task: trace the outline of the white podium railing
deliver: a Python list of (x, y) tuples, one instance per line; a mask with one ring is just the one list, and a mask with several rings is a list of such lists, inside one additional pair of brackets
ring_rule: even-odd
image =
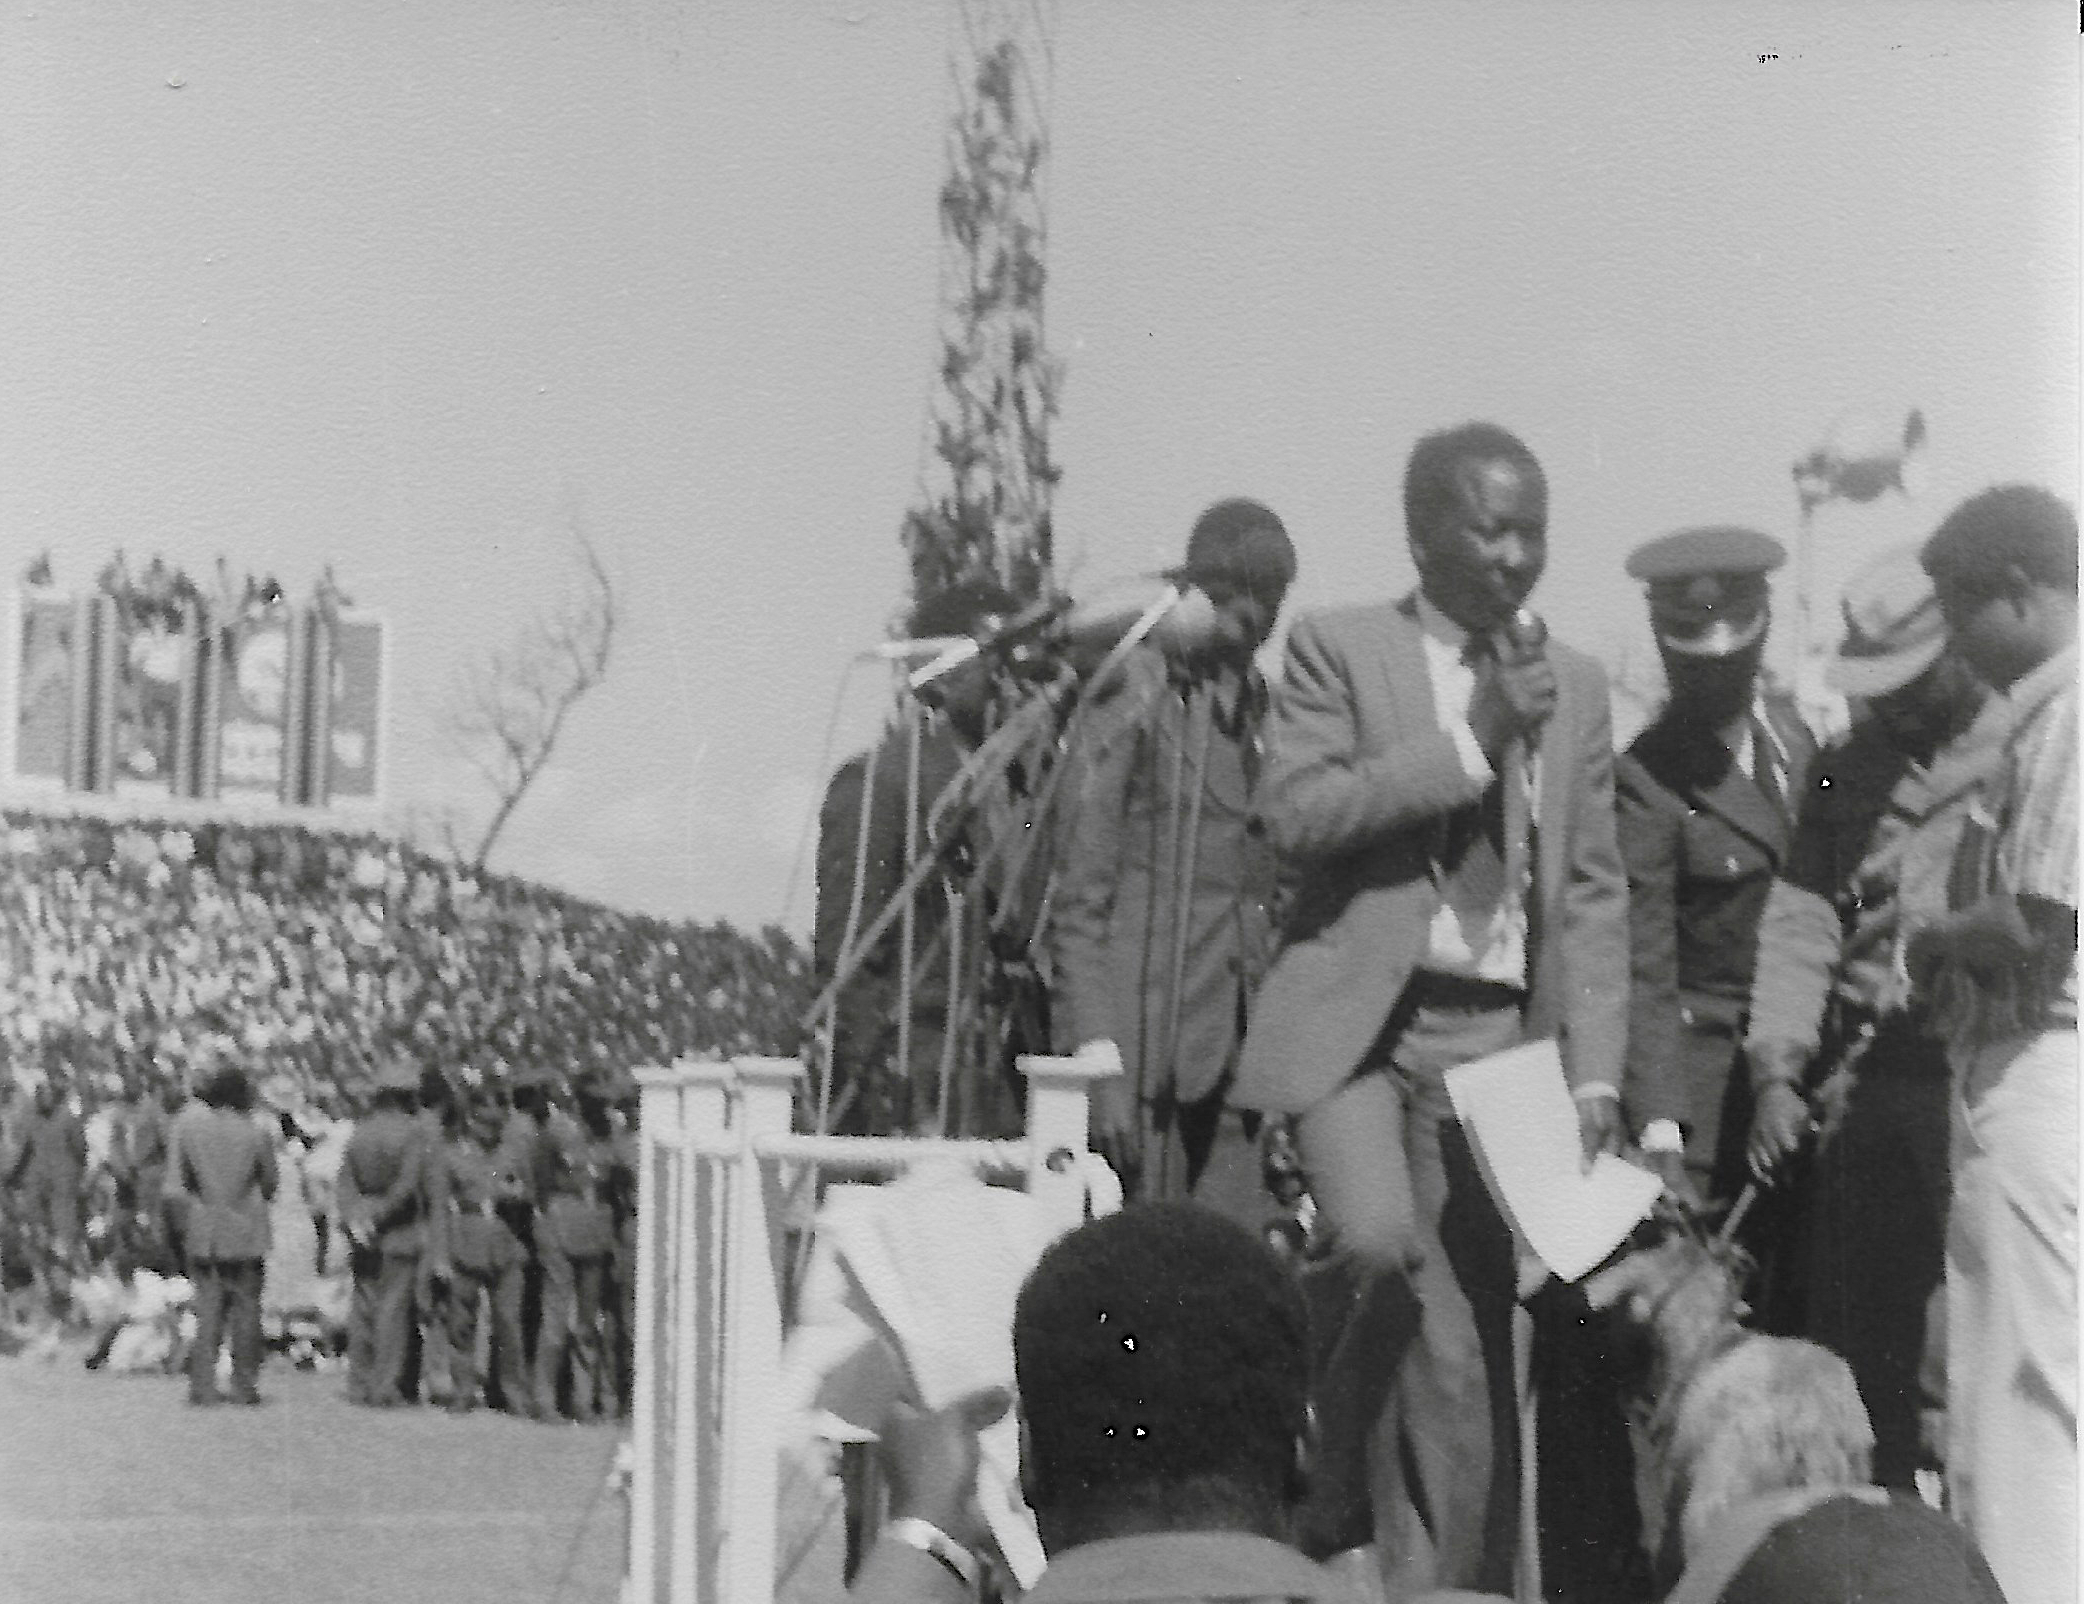
[(780, 1376), (784, 1248), (779, 1165), (785, 1162), (856, 1174), (892, 1174), (926, 1157), (962, 1156), (986, 1171), (1024, 1176), (1027, 1189), (1073, 1228), (1084, 1216), (1088, 1086), (1096, 1073), (1085, 1063), (1067, 1058), (1023, 1057), (1018, 1064), (1028, 1080), (1028, 1135), (1006, 1142), (799, 1135), (790, 1132), (794, 1093), (805, 1071), (794, 1059), (746, 1058), (641, 1069), (634, 1392), (626, 1600), (633, 1604), (765, 1604), (774, 1597), (779, 1444), (776, 1398)]

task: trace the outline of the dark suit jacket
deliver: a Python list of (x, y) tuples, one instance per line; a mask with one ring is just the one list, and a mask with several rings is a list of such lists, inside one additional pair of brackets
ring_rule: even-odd
[(278, 1188), (278, 1169), (272, 1140), (246, 1113), (191, 1103), (175, 1118), (169, 1142), (169, 1165), (164, 1185), (169, 1196), (179, 1199), (183, 1248), (190, 1259), (217, 1262), (264, 1260), (271, 1242), (269, 1203)]
[[(1291, 634), (1283, 680), (1274, 693), (1262, 814), (1283, 857), (1286, 888), (1281, 944), (1261, 987), (1241, 1058), (1236, 1102), (1286, 1113), (1306, 1110), (1343, 1083), (1366, 1057), (1425, 950), (1440, 894), (1431, 872), (1432, 853), (1450, 819), (1482, 796), (1438, 721), (1413, 596), (1401, 601), (1335, 610), (1299, 619)], [(1628, 976), (1626, 887), (1615, 842), (1611, 724), (1605, 675), (1593, 661), (1554, 641), (1547, 650), (1559, 683), (1558, 706), (1542, 732), (1526, 1034), (1559, 1037), (1569, 1081), (1618, 1081), (1623, 1054)]]
[(1053, 1032), (1059, 1051), (1070, 1052), (1096, 1038), (1112, 1038), (1120, 1049), (1128, 1082), (1145, 1097), (1200, 1101), (1215, 1091), (1234, 1065), (1243, 1007), (1270, 950), (1273, 854), (1252, 811), (1248, 774), (1259, 721), (1251, 710), (1227, 730), (1216, 714), (1218, 697), (1228, 711), (1249, 688), (1235, 679), (1220, 687), (1175, 685), (1159, 653), (1146, 649), (1129, 658), (1123, 680), (1090, 707), (1067, 754), (1066, 801), (1051, 919)]
[(351, 1234), (373, 1241), (384, 1253), (417, 1254), (424, 1248), (433, 1137), (417, 1118), (386, 1108), (357, 1121), (345, 1149), (337, 1183), (338, 1211)]
[[(1738, 1032), (1750, 997), (1759, 925), (1770, 886), (1786, 859), (1794, 827), (1790, 806), (1773, 802), (1759, 782), (1739, 769), (1716, 733), (1681, 718), (1665, 717), (1644, 730), (1618, 764), (1616, 780), (1622, 848), (1628, 871), (1632, 980), (1625, 1101), (1637, 1128), (1657, 1118), (1674, 1119), (1691, 1134), (1716, 1132)], [(1789, 751), (1788, 797), (1802, 797), (1816, 752), (1813, 739), (1788, 705), (1768, 705), (1768, 715)]]

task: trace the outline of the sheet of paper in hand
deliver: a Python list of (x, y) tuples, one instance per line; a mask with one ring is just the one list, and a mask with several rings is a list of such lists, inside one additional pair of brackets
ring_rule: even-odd
[(1541, 1039), (1449, 1070), (1446, 1081), (1456, 1113), (1469, 1134), (1495, 1201), (1553, 1275), (1567, 1281), (1581, 1277), (1614, 1251), (1650, 1210), (1662, 1187), (1658, 1176), (1611, 1155), (1601, 1155), (1589, 1169), (1583, 1163), (1577, 1116), (1555, 1041)]

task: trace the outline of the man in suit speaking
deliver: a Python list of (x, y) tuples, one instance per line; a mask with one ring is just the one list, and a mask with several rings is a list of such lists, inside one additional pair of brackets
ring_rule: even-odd
[(1610, 720), (1604, 675), (1591, 660), (1552, 642), (1523, 606), (1546, 565), (1547, 503), (1544, 473), (1524, 443), (1494, 424), (1471, 423), (1419, 440), (1404, 475), (1405, 520), (1420, 589), (1400, 601), (1322, 611), (1295, 624), (1273, 710), (1263, 813), (1289, 882), (1282, 934), (1240, 1057), (1238, 1105), (1296, 1116), (1300, 1155), (1331, 1244), (1319, 1291), (1338, 1312), (1321, 1336), (1315, 1392), (1321, 1468), (1300, 1535), (1321, 1556), (1376, 1541), (1390, 1597), (1446, 1586), (1509, 1592), (1516, 1530), (1517, 1443), (1510, 1339), (1516, 1265), (1509, 1231), (1488, 1195), (1444, 1088), (1447, 1069), (1531, 1038), (1559, 1037), (1588, 1152), (1617, 1149), (1629, 960), (1625, 881), (1616, 845)]

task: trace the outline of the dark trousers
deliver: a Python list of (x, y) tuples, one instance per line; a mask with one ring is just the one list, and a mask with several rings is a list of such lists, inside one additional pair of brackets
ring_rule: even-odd
[(403, 1402), (413, 1327), (415, 1288), (419, 1264), (418, 1251), (385, 1252), (373, 1247), (355, 1247), (350, 1254), (352, 1296), (350, 1312), (348, 1393), (352, 1402), (389, 1407)]
[(451, 1405), (473, 1402), (483, 1379), (476, 1363), (480, 1302), (490, 1305), (490, 1367), (508, 1411), (520, 1414), (532, 1414), (532, 1398), (525, 1364), (521, 1322), (524, 1264), (518, 1259), (504, 1266), (457, 1267), (444, 1296)]
[(1375, 1540), (1392, 1598), (1441, 1587), (1510, 1592), (1517, 1530), (1517, 1418), (1511, 1340), (1515, 1285), (1513, 1245), (1454, 1114), (1443, 1079), (1447, 1069), (1520, 1041), (1521, 1012), (1504, 989), (1437, 985), (1420, 977), (1356, 1076), (1299, 1119), (1298, 1148), (1329, 1250), (1311, 1269), (1320, 1486), (1312, 1495), (1308, 1535), (1320, 1549)]
[(1948, 1202), (1949, 1078), (1945, 1052), (1937, 1043), (1904, 1027), (1879, 1034), (1852, 1076), (1842, 1118), (1816, 1156), (1800, 1252), (1807, 1334), (1840, 1354), (1851, 1367), (1875, 1431), (1874, 1478), (1883, 1485), (1909, 1489), (1923, 1460), (1919, 1444), (1919, 1411), (1940, 1401), (1925, 1398), (1919, 1372), (1928, 1334), (1928, 1308), (1943, 1279)]
[(576, 1258), (554, 1250), (543, 1255), (543, 1292), (537, 1345), (535, 1395), (539, 1407), (546, 1415), (555, 1413), (559, 1378), (567, 1353), (571, 1359), (571, 1415), (581, 1421), (597, 1418), (604, 1367), (602, 1319), (608, 1264), (607, 1254)]
[(205, 1401), (216, 1397), (215, 1374), (218, 1351), (228, 1338), (232, 1364), (232, 1395), (241, 1399), (255, 1396), (263, 1349), (260, 1312), (264, 1265), (259, 1259), (192, 1261), (189, 1267), (194, 1290), (197, 1333), (189, 1357), (189, 1393), (192, 1400)]
[(1196, 1103), (1145, 1100), (1141, 1105), (1140, 1167), (1135, 1178), (1134, 1198), (1141, 1201), (1192, 1200), (1216, 1210), (1257, 1234), (1263, 1231), (1276, 1208), (1262, 1178), (1258, 1137), (1261, 1115), (1225, 1106), (1220, 1091)]

